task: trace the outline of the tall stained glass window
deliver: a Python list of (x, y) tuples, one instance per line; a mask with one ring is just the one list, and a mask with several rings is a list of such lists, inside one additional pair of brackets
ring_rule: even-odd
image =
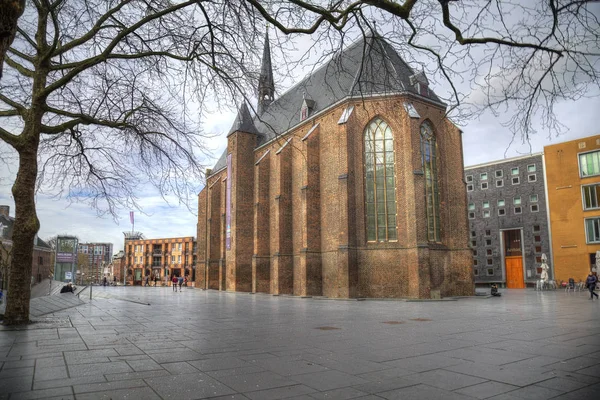
[(365, 145), (365, 176), (367, 241), (392, 241), (397, 240), (396, 211), (395, 176), (394, 169), (395, 160), (394, 155), (394, 143), (392, 131), (384, 120), (377, 118), (368, 125), (364, 135)]
[(427, 215), (427, 229), (429, 241), (437, 242), (441, 242), (440, 225), (440, 219), (439, 192), (437, 168), (437, 149), (435, 136), (430, 123), (426, 120), (421, 126), (421, 143), (422, 165), (425, 178), (425, 199)]

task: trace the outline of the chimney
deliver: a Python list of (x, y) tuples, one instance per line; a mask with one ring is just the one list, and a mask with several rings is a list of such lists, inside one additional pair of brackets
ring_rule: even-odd
[(10, 206), (6, 205), (0, 205), (0, 215), (5, 215), (3, 216), (9, 217)]

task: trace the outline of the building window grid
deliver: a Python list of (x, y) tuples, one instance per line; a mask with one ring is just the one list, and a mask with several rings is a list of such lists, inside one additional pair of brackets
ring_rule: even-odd
[(538, 212), (539, 210), (539, 206), (536, 204), (531, 204), (530, 207), (530, 211), (533, 212)]
[(466, 178), (466, 182), (469, 183), (473, 182), (473, 175), (467, 175)]
[(468, 206), (468, 210), (475, 210), (475, 204), (473, 203), (469, 203)]
[(486, 181), (488, 178), (488, 174), (486, 173), (481, 173), (480, 176), (480, 180), (482, 181)]
[(495, 177), (499, 178), (503, 177), (503, 171), (501, 170), (496, 170), (495, 173)]
[(489, 201), (485, 200), (487, 201), (483, 201), (482, 204), (483, 208), (486, 209), (484, 208), (489, 208), (490, 204), (489, 205)]
[(517, 196), (513, 198), (513, 204), (516, 205), (521, 205), (521, 197), (519, 196)]
[(522, 213), (522, 209), (519, 205), (518, 207), (514, 207), (514, 214), (520, 214)]
[(365, 133), (365, 170), (366, 192), (367, 241), (397, 241), (396, 214), (396, 195), (394, 142), (391, 129), (384, 120), (378, 118), (370, 123)]
[(502, 180), (497, 180), (496, 183), (496, 187), (503, 187), (504, 185), (504, 181)]
[(531, 196), (530, 194), (530, 199), (529, 199), (531, 203), (537, 203), (538, 201), (538, 195), (536, 194), (532, 194)]
[(499, 209), (498, 210), (498, 216), (504, 216), (505, 214), (505, 209), (501, 208)]
[(490, 216), (490, 211), (488, 210), (483, 210), (483, 218), (489, 218)]
[(515, 176), (519, 175), (519, 167), (515, 167), (511, 168), (511, 175)]
[(482, 182), (481, 185), (481, 190), (487, 190), (488, 188), (488, 183), (486, 182)]
[(421, 135), (421, 147), (422, 163), (425, 179), (425, 198), (427, 217), (428, 237), (428, 241), (441, 242), (441, 236), (439, 188), (437, 168), (437, 146), (434, 132), (429, 122), (426, 121), (422, 123), (420, 131)]
[(529, 173), (536, 172), (536, 165), (534, 164), (530, 164), (527, 166), (527, 170)]
[(516, 185), (520, 184), (520, 180), (518, 176), (517, 177), (513, 177), (512, 180), (512, 185)]

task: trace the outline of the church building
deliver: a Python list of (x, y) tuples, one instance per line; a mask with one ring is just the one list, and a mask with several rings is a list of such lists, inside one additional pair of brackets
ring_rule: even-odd
[(431, 89), (424, 73), (411, 69), (388, 42), (378, 34), (354, 42), (289, 90), (276, 99), (268, 36), (265, 43), (258, 93), (257, 113), (251, 113), (246, 104), (242, 104), (227, 138), (227, 148), (212, 170), (207, 170), (207, 184), (199, 194), (196, 286), (216, 290), (340, 298), (434, 298), (474, 294), (472, 263), (467, 221), (461, 131), (445, 117), (446, 106)]

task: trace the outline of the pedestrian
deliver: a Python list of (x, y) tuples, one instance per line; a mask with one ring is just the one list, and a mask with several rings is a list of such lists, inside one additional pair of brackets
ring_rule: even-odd
[(103, 279), (103, 286), (107, 286), (107, 280), (106, 275)]
[(586, 287), (587, 285), (589, 292), (590, 290), (590, 299), (593, 300), (593, 296), (600, 297), (594, 292), (598, 280), (596, 276), (591, 272), (590, 272), (587, 278), (586, 283)]
[(188, 285), (188, 281), (187, 274), (184, 278), (184, 286), (187, 287)]
[(158, 280), (158, 276), (156, 274), (154, 277), (154, 287), (158, 286), (157, 285)]
[(181, 293), (183, 281), (183, 277), (178, 277), (179, 290)]
[(145, 281), (145, 286), (149, 286), (149, 278), (150, 277), (146, 276)]
[(177, 276), (173, 275), (172, 282), (173, 289), (176, 293), (177, 289), (177, 285), (178, 281)]

